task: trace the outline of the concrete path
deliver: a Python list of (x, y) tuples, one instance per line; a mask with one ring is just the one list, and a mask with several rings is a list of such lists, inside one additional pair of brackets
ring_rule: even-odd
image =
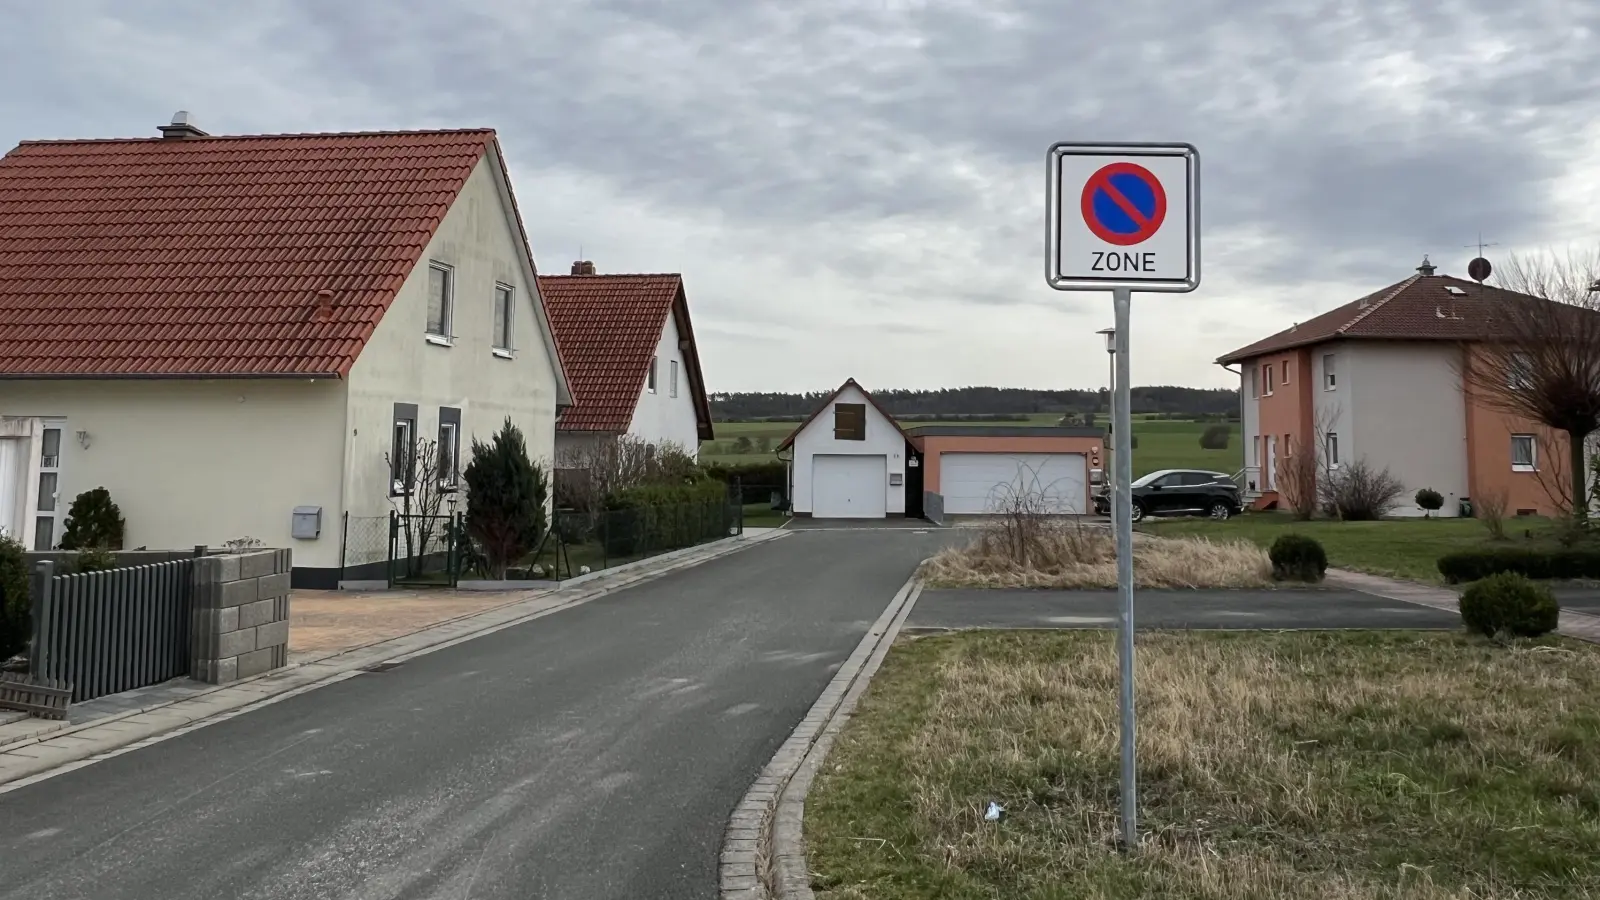
[[(1140, 590), (1135, 595), (1135, 624), (1138, 629), (1276, 629), (1405, 628), (1455, 629), (1460, 617), (1414, 604), (1377, 597), (1348, 590), (1281, 589), (1240, 591)], [(1114, 628), (1118, 622), (1119, 604), (1115, 591), (1102, 591), (1015, 590), (925, 590), (906, 623), (908, 628)]]
[(405, 662), (389, 671), (358, 676), (0, 795), (0, 898), (130, 900), (198, 898), (702, 898), (716, 895), (720, 839), (732, 809), (921, 559), (933, 553), (944, 534), (823, 530), (796, 534)]
[[(1329, 584), (1356, 590), (1382, 597), (1401, 600), (1454, 614), (1459, 622), (1459, 592), (1452, 588), (1429, 585), (1338, 569), (1329, 569), (1325, 578)], [(1578, 597), (1577, 605), (1569, 605), (1568, 599), (1563, 599), (1558, 628), (1559, 634), (1593, 642), (1600, 642), (1600, 616), (1587, 611), (1600, 612), (1591, 599), (1597, 595), (1588, 589), (1559, 588), (1557, 592), (1558, 599)]]

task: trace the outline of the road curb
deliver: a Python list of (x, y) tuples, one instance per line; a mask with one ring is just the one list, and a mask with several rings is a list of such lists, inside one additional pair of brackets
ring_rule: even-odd
[[(417, 630), (317, 658), (303, 660), (258, 676), (223, 684), (204, 691), (22, 739), (0, 747), (0, 793), (112, 756), (351, 677), (376, 662), (406, 660), (581, 605), (615, 592), (782, 537), (786, 533), (775, 531), (749, 538), (732, 538), (702, 546), (716, 547), (715, 551), (658, 557), (668, 563), (657, 567), (638, 567), (620, 578), (565, 597), (554, 590), (432, 624)], [(518, 605), (554, 598), (558, 602), (508, 619), (502, 618), (505, 611)], [(489, 620), (480, 628), (462, 630), (475, 619)], [(98, 730), (105, 732), (97, 737), (86, 734)], [(219, 703), (218, 694), (229, 695)]]
[(899, 590), (822, 692), (821, 696), (767, 764), (734, 811), (725, 830), (720, 857), (720, 897), (724, 900), (772, 900), (776, 898), (811, 898), (802, 829), (804, 799), (816, 771), (882, 661), (921, 592), (920, 567)]

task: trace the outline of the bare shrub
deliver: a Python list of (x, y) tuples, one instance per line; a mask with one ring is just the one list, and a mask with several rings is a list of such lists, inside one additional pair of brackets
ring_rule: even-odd
[(1477, 517), (1482, 521), (1494, 540), (1505, 540), (1507, 536), (1505, 530), (1505, 514), (1508, 503), (1508, 497), (1505, 489), (1495, 489), (1482, 495), (1474, 503), (1474, 510)]
[(691, 479), (700, 474), (698, 464), (679, 446), (671, 442), (653, 445), (634, 435), (621, 435), (614, 438), (601, 437), (589, 443), (565, 449), (558, 455), (555, 500), (557, 506), (594, 514), (603, 508), (605, 498), (616, 491), (645, 484)]
[(1363, 459), (1358, 459), (1337, 469), (1329, 471), (1321, 482), (1321, 502), (1328, 515), (1347, 521), (1376, 520), (1393, 511), (1405, 493), (1405, 486), (1386, 468), (1376, 468)]
[[(1042, 518), (1030, 521), (1012, 520), (987, 526), (965, 546), (946, 548), (929, 561), (923, 575), (932, 587), (1111, 588), (1117, 585), (1117, 561), (1114, 537), (1109, 530), (1057, 519)], [(1144, 588), (1252, 588), (1270, 584), (1271, 566), (1264, 549), (1243, 540), (1220, 541), (1203, 538), (1160, 538), (1136, 533), (1134, 551), (1135, 585)]]
[(1319, 473), (1320, 469), (1316, 455), (1310, 451), (1277, 458), (1276, 464), (1276, 483), (1280, 498), (1296, 519), (1304, 521), (1312, 518), (1318, 506)]

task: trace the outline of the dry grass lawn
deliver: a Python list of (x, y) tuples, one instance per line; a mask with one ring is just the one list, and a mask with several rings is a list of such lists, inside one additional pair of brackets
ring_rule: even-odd
[[(1068, 523), (1031, 522), (1020, 528), (1003, 523), (983, 529), (967, 545), (947, 548), (930, 560), (923, 573), (929, 587), (942, 588), (1045, 588), (1068, 589), (1113, 588), (1117, 585), (1115, 542), (1111, 531)], [(1271, 567), (1266, 551), (1250, 541), (1239, 539), (1215, 540), (1202, 537), (1163, 538), (1140, 534), (1135, 536), (1134, 569), (1136, 586), (1150, 588), (1258, 588), (1272, 585)]]
[[(1386, 632), (1198, 633), (1141, 635), (1137, 660), (1143, 846), (1132, 856), (1116, 853), (1118, 780), (1115, 648), (1110, 632), (974, 632), (901, 642), (892, 652), (811, 789), (805, 825), (815, 888), (824, 900), (951, 898), (1290, 900), (1600, 898), (1600, 647), (1555, 640), (1500, 648), (1463, 635)], [(991, 799), (1007, 810), (998, 824), (982, 820)]]

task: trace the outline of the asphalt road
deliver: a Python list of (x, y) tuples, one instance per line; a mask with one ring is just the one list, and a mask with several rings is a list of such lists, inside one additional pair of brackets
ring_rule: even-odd
[[(1144, 590), (1136, 592), (1134, 618), (1136, 629), (1185, 629), (1456, 628), (1461, 625), (1457, 615), (1414, 604), (1339, 589), (1276, 589), (1244, 591)], [(1115, 591), (985, 590), (925, 590), (906, 623), (909, 628), (1115, 628), (1120, 605)]]
[(704, 564), (563, 612), (414, 659), (387, 672), (362, 675), (0, 796), (0, 897), (33, 900), (215, 900), (219, 898), (582, 898), (714, 898), (721, 836), (733, 807), (916, 565), (947, 537), (887, 531), (808, 531)]
[(1591, 615), (1600, 615), (1600, 589), (1583, 587), (1560, 587), (1553, 590), (1562, 608)]

